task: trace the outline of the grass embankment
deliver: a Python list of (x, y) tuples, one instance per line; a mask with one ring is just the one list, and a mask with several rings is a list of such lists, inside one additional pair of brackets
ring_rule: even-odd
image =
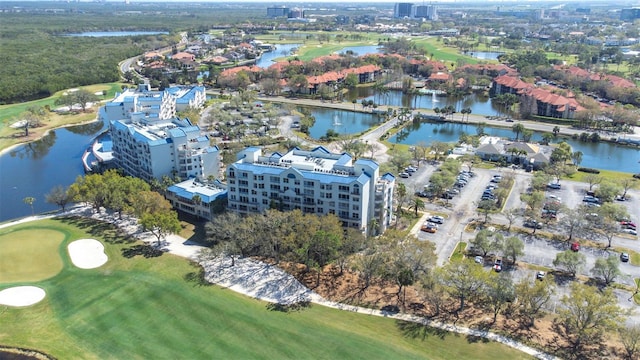
[(100, 238), (110, 230), (87, 219), (77, 220), (48, 220), (14, 226), (12, 230), (31, 229), (35, 226), (67, 234), (59, 250), (65, 267), (58, 275), (45, 281), (30, 283), (46, 289), (47, 297), (41, 303), (27, 308), (3, 308), (0, 342), (7, 345), (38, 349), (61, 359), (134, 359), (271, 358), (356, 359), (366, 358), (439, 359), (464, 358), (486, 359), (507, 358), (531, 358), (505, 346), (490, 342), (470, 342), (463, 336), (428, 331), (425, 340), (413, 337), (410, 329), (401, 331), (394, 320), (340, 311), (315, 305), (301, 311), (287, 313), (268, 310), (267, 304), (218, 287), (186, 280), (200, 271), (185, 259), (166, 254), (156, 258), (124, 258), (120, 251), (131, 244), (115, 243), (120, 239), (113, 237), (104, 247), (110, 261), (99, 269), (83, 270), (73, 267), (64, 249), (69, 242), (81, 238)]
[[(600, 173), (596, 175), (605, 180), (617, 182), (621, 179), (633, 177), (633, 173), (629, 173), (613, 171), (609, 170), (600, 170), (599, 169)], [(580, 182), (589, 183), (585, 179), (585, 177), (592, 174), (585, 172), (577, 171), (572, 175), (565, 177), (569, 180)]]
[[(21, 116), (29, 107), (36, 106), (48, 106), (52, 109), (56, 109), (55, 101), (68, 90), (57, 92), (57, 93), (47, 98), (16, 104), (4, 105), (0, 105), (0, 151), (17, 144), (32, 141), (42, 137), (45, 132), (52, 129), (67, 125), (79, 124), (85, 122), (90, 121), (96, 118), (95, 107), (93, 112), (81, 113), (69, 115), (50, 112), (47, 119), (42, 122), (42, 126), (29, 129), (29, 137), (24, 137), (24, 129), (14, 129), (9, 126), (14, 123), (21, 120)], [(115, 93), (121, 91), (121, 83), (108, 83), (106, 84), (97, 84), (84, 87), (79, 87), (93, 93), (106, 90), (107, 96), (97, 96), (101, 100), (113, 99)]]

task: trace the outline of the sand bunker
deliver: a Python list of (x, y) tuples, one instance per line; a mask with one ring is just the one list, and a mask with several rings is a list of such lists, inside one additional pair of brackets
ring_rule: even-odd
[(0, 291), (0, 305), (4, 305), (18, 307), (31, 306), (41, 301), (45, 296), (45, 291), (39, 287), (31, 286), (19, 286), (6, 289)]
[(103, 244), (96, 240), (92, 239), (81, 239), (73, 242), (68, 245), (68, 251), (72, 261), (75, 266), (82, 269), (91, 269), (99, 267), (106, 263), (108, 259), (107, 255), (104, 252), (104, 248)]

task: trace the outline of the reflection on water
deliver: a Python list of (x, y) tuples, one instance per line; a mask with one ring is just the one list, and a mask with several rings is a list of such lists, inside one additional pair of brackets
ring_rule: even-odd
[(378, 115), (367, 113), (362, 113), (331, 109), (319, 108), (311, 108), (311, 115), (315, 117), (315, 124), (309, 129), (310, 137), (317, 139), (327, 134), (327, 130), (331, 129), (342, 135), (349, 134), (358, 134), (380, 123), (381, 119)]
[(412, 95), (403, 93), (397, 90), (391, 90), (384, 92), (376, 92), (373, 87), (359, 87), (349, 91), (346, 97), (348, 101), (356, 100), (360, 102), (362, 99), (367, 100), (371, 100), (375, 103), (382, 106), (386, 105), (418, 109), (426, 109), (443, 108), (450, 105), (454, 107), (459, 111), (465, 108), (470, 108), (473, 114), (493, 115), (506, 114), (508, 113), (504, 107), (497, 104), (493, 104), (492, 99), (483, 93), (474, 93), (460, 97), (435, 97), (429, 94)]
[(40, 139), (26, 144), (18, 147), (10, 151), (9, 153), (11, 157), (16, 157), (20, 159), (24, 159), (24, 158), (37, 160), (42, 158), (46, 156), (49, 152), (50, 148), (55, 144), (57, 136), (56, 135), (56, 130), (51, 130), (47, 135)]
[[(594, 143), (575, 140), (568, 138), (564, 140), (571, 146), (573, 151), (581, 151), (584, 155), (580, 166), (609, 170), (635, 173), (639, 172), (638, 160), (640, 160), (640, 149), (604, 142)], [(424, 122), (422, 123), (413, 123), (407, 127), (408, 131), (391, 137), (389, 142), (411, 145), (415, 145), (422, 142), (427, 145), (434, 141), (447, 142), (457, 142), (462, 134), (476, 135), (476, 124), (434, 123)], [(485, 126), (484, 130), (488, 135), (506, 138), (514, 138), (515, 134), (511, 129)], [(539, 142), (542, 138), (542, 133), (534, 131), (531, 142)]]
[(104, 124), (100, 122), (49, 131), (48, 135), (39, 140), (18, 147), (0, 156), (0, 221), (31, 215), (31, 208), (22, 202), (25, 197), (32, 197), (36, 199), (33, 206), (36, 213), (58, 209), (55, 205), (46, 203), (45, 195), (50, 192), (52, 188), (58, 185), (68, 186), (74, 182), (77, 176), (85, 174), (80, 158), (93, 139), (103, 128)]

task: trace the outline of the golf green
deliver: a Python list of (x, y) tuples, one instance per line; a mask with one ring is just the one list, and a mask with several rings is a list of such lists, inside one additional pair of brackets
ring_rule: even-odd
[(64, 268), (58, 275), (36, 284), (46, 290), (47, 296), (42, 302), (31, 307), (18, 309), (8, 308), (1, 314), (0, 344), (38, 349), (60, 359), (361, 359), (531, 359), (527, 355), (500, 344), (482, 341), (389, 319), (336, 310), (317, 305), (297, 311), (285, 312), (272, 310), (267, 303), (246, 297), (230, 290), (196, 281), (200, 268), (187, 260), (167, 254), (154, 258), (123, 258), (122, 249), (133, 246), (113, 239), (101, 238), (100, 233), (105, 231), (104, 226), (94, 226), (83, 220), (49, 220), (31, 224), (72, 235), (64, 243), (83, 238), (97, 238), (104, 243), (109, 260), (104, 266), (91, 270), (76, 269), (63, 257)]
[(59, 273), (63, 266), (62, 260), (59, 254), (59, 248), (65, 238), (65, 234), (56, 230), (48, 229), (28, 229), (16, 231), (6, 231), (0, 229), (0, 254), (2, 258), (0, 262), (0, 283), (26, 282), (43, 280), (51, 277)]

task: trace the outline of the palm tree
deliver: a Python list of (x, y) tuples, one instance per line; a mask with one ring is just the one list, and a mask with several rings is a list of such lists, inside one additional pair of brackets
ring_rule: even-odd
[(557, 137), (560, 131), (560, 128), (557, 126), (555, 126), (552, 131), (555, 138), (556, 137)]
[(512, 131), (516, 134), (515, 141), (518, 141), (519, 135), (524, 130), (524, 126), (520, 123), (517, 123), (512, 126)]
[(34, 210), (33, 203), (34, 203), (36, 199), (33, 197), (25, 197), (23, 200), (24, 203), (30, 206), (32, 211), (32, 215), (34, 215)]
[(417, 218), (418, 215), (418, 211), (421, 210), (425, 209), (425, 204), (423, 200), (417, 197), (415, 197), (411, 206), (411, 209), (414, 209), (414, 213)]

